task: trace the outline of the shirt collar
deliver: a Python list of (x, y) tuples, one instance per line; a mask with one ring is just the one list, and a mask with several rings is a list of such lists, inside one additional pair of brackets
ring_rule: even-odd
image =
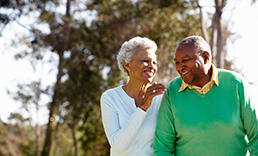
[[(219, 86), (218, 73), (218, 71), (216, 67), (212, 64), (211, 63), (212, 72), (212, 76), (210, 82), (214, 81), (214, 83), (218, 86)], [(179, 91), (180, 92), (184, 90), (188, 87), (195, 88), (195, 86), (190, 85), (186, 83), (185, 83), (183, 80), (180, 88)]]

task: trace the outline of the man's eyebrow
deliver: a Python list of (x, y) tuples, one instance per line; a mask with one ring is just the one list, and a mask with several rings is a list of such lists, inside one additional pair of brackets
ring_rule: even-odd
[[(191, 56), (188, 55), (186, 55), (182, 57), (183, 59)], [(178, 59), (174, 58), (174, 62), (175, 61)]]

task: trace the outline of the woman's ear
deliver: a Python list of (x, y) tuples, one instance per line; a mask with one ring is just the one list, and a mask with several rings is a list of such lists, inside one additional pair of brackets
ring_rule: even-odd
[(124, 63), (124, 67), (126, 68), (128, 72), (131, 70), (130, 67), (130, 63)]

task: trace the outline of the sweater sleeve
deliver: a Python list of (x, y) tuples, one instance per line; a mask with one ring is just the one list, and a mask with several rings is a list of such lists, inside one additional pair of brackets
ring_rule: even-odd
[(174, 126), (174, 120), (171, 105), (170, 97), (168, 93), (168, 91), (166, 91), (163, 96), (160, 108), (159, 110), (158, 119), (157, 125), (155, 133), (154, 144), (154, 156), (170, 156), (174, 155), (174, 150), (175, 152), (174, 146), (175, 142), (176, 134)]
[(258, 155), (258, 125), (257, 116), (253, 101), (252, 100), (250, 96), (249, 87), (250, 87), (247, 81), (245, 80), (243, 80), (241, 86), (239, 87), (240, 89), (239, 94), (241, 106), (241, 116), (243, 121), (245, 132), (246, 130), (247, 137), (249, 141), (249, 142), (247, 147), (250, 154), (251, 155)]
[(118, 153), (122, 153), (127, 147), (130, 143), (133, 138), (142, 124), (145, 118), (147, 113), (142, 110), (143, 109), (137, 108), (136, 108), (124, 125), (120, 125), (119, 122), (118, 112), (117, 111), (114, 107), (114, 105), (118, 105), (119, 104), (115, 104), (109, 94), (103, 93), (101, 97), (101, 108), (102, 120), (104, 128), (106, 135), (111, 147)]

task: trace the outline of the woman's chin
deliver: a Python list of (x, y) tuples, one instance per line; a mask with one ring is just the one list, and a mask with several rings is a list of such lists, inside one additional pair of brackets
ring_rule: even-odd
[(153, 78), (154, 77), (150, 78), (147, 79), (148, 83), (152, 82)]

